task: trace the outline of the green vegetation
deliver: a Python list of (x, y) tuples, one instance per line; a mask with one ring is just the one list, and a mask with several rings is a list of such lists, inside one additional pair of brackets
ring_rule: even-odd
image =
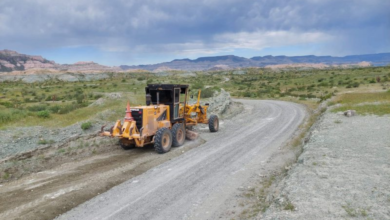
[(342, 207), (350, 217), (357, 217), (361, 216), (363, 217), (367, 217), (368, 213), (368, 212), (371, 208), (372, 207), (366, 208), (357, 208), (353, 207), (350, 203), (345, 204), (347, 205), (342, 205)]
[(3, 174), (3, 179), (6, 180), (10, 178), (10, 174), (6, 172)]
[(45, 110), (37, 112), (37, 116), (40, 118), (49, 118), (50, 116), (50, 115), (49, 111)]
[(295, 206), (290, 202), (289, 202), (285, 205), (284, 210), (288, 210), (293, 211), (295, 210)]
[(355, 111), (359, 114), (365, 115), (368, 114), (372, 114), (376, 115), (381, 116), (388, 114), (390, 114), (390, 103), (386, 103), (388, 104), (381, 104), (377, 105), (375, 104), (355, 105), (347, 105), (336, 108), (331, 111), (335, 112), (344, 111), (352, 109), (357, 110)]
[(368, 102), (390, 102), (390, 90), (386, 92), (365, 93), (354, 93), (342, 94), (334, 100), (338, 103), (345, 104), (350, 104), (350, 105)]
[(82, 130), (86, 130), (92, 127), (92, 123), (90, 122), (86, 122), (81, 124), (81, 128)]
[(55, 141), (51, 140), (40, 139), (38, 142), (38, 144), (43, 145), (49, 144), (53, 144), (54, 142)]
[[(230, 92), (233, 97), (240, 98), (267, 99), (278, 99), (303, 103), (312, 108), (316, 107), (319, 101), (331, 98), (336, 99), (333, 103), (353, 106), (357, 103), (374, 101), (388, 102), (390, 92), (376, 93), (368, 93), (372, 90), (388, 90), (390, 82), (390, 66), (348, 69), (303, 69), (273, 70), (265, 68), (249, 68), (240, 70), (218, 71), (203, 71), (191, 72), (197, 76), (187, 76), (185, 71), (169, 71), (167, 76), (146, 72), (107, 73), (108, 78), (85, 82), (66, 82), (56, 79), (41, 82), (25, 83), (21, 81), (13, 82), (4, 81), (0, 85), (0, 129), (10, 126), (29, 126), (36, 125), (50, 127), (60, 127), (69, 125), (95, 117), (99, 117), (99, 113), (104, 111), (111, 113), (101, 118), (105, 120), (115, 120), (123, 115), (123, 109), (128, 99), (132, 106), (143, 104), (145, 100), (144, 88), (147, 83), (173, 83), (190, 84), (190, 95), (197, 95), (198, 88), (202, 90), (201, 97), (206, 99), (222, 88)], [(368, 106), (355, 107), (358, 112), (361, 110), (376, 114), (387, 114), (389, 105), (380, 106), (378, 112), (378, 106), (367, 103)], [(107, 94), (119, 92), (123, 94), (121, 99), (106, 98), (102, 104), (91, 106), (93, 102)], [(354, 96), (357, 91), (361, 94)]]
[(358, 114), (373, 114), (381, 116), (386, 114), (390, 114), (390, 93), (388, 90), (387, 92), (363, 93), (353, 93), (343, 94), (337, 97), (335, 100), (337, 103), (344, 104), (341, 106), (334, 109), (333, 108), (333, 112), (344, 111), (351, 109), (356, 110)]

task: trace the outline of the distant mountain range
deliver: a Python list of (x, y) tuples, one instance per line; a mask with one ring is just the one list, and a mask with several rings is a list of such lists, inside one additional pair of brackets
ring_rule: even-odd
[(189, 59), (177, 59), (169, 62), (165, 62), (157, 64), (145, 65), (132, 65), (134, 66), (123, 65), (119, 67), (111, 67), (105, 66), (92, 62), (78, 62), (74, 64), (58, 64), (53, 61), (50, 61), (40, 56), (34, 56), (22, 54), (9, 50), (0, 50), (0, 72), (25, 71), (43, 70), (54, 71), (83, 72), (89, 73), (92, 72), (113, 72), (133, 70), (144, 70), (157, 72), (171, 70), (184, 70), (188, 71), (205, 70), (221, 70), (251, 67), (259, 67), (284, 68), (301, 66), (306, 67), (321, 68), (344, 65), (348, 65), (369, 66), (367, 65), (381, 66), (390, 64), (390, 53), (385, 53), (361, 55), (355, 55), (342, 57), (322, 56), (316, 56), (312, 55), (304, 56), (260, 56), (249, 58), (251, 59), (232, 55), (208, 57), (201, 57), (193, 60)]
[(316, 56), (312, 55), (304, 56), (262, 56), (253, 57), (249, 59), (232, 55), (208, 57), (201, 57), (193, 60), (189, 59), (177, 59), (170, 62), (148, 65), (142, 65), (130, 66), (124, 65), (120, 66), (122, 70), (137, 69), (142, 69), (152, 71), (166, 70), (170, 69), (185, 70), (207, 70), (230, 69), (248, 67), (265, 67), (284, 64), (319, 64), (332, 65), (357, 64), (363, 62), (368, 62), (372, 65), (377, 66), (381, 66), (390, 64), (390, 53), (382, 53), (378, 54), (354, 55), (342, 57), (322, 56)]

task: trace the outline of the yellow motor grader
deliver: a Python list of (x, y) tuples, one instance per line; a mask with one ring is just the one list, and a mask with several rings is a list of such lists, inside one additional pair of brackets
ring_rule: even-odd
[(186, 136), (186, 129), (198, 124), (199, 123), (208, 124), (210, 132), (217, 132), (219, 127), (219, 120), (216, 115), (212, 115), (207, 119), (207, 110), (209, 106), (207, 103), (203, 106), (200, 105), (200, 96), (201, 92), (199, 89), (197, 102), (192, 105), (188, 105), (188, 85), (172, 84), (148, 84), (145, 89), (146, 93), (146, 106), (142, 106), (130, 107), (128, 102), (123, 125), (119, 119), (109, 131), (104, 131), (104, 125), (101, 132), (103, 136), (117, 137), (122, 148), (127, 149), (138, 147), (142, 147), (148, 144), (153, 144), (156, 151), (161, 154), (169, 151), (172, 146), (180, 146), (184, 144)]

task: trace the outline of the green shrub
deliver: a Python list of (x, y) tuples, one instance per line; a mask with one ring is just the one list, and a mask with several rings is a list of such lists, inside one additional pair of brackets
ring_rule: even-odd
[(355, 88), (359, 87), (360, 84), (357, 82), (355, 82), (351, 85)]
[(251, 97), (252, 95), (253, 94), (249, 91), (245, 91), (244, 93), (243, 91), (243, 96), (246, 97)]
[(3, 176), (3, 180), (4, 179), (6, 180), (10, 178), (10, 174), (6, 172), (5, 172)]
[(152, 84), (153, 83), (153, 79), (151, 78), (149, 78), (146, 82), (146, 84)]
[(83, 102), (84, 98), (83, 96), (77, 96), (76, 99), (78, 104), (81, 104)]
[(207, 88), (201, 91), (201, 98), (208, 98), (213, 96), (215, 91), (211, 88)]
[(16, 109), (9, 109), (0, 111), (0, 123), (6, 123), (18, 120), (23, 118), (27, 116), (27, 111)]
[(80, 108), (88, 106), (88, 103), (85, 102), (80, 104), (72, 103), (74, 104), (69, 104), (61, 106), (59, 110), (56, 112), (59, 114), (66, 114), (79, 108)]
[(0, 105), (2, 105), (8, 108), (12, 108), (14, 105), (10, 102), (4, 101), (6, 102), (0, 102)]
[(82, 130), (86, 130), (92, 127), (92, 123), (90, 122), (86, 122), (81, 124), (81, 128)]
[(37, 112), (37, 116), (41, 118), (49, 118), (50, 116), (50, 112), (46, 110), (42, 111)]
[(289, 202), (285, 205), (284, 210), (288, 210), (293, 211), (295, 210), (295, 206), (290, 202)]
[(307, 98), (318, 98), (316, 96), (311, 93), (310, 92), (307, 96)]
[(30, 111), (36, 112), (40, 111), (44, 111), (47, 110), (47, 106), (45, 105), (32, 105), (34, 106), (30, 106), (26, 108)]
[(334, 95), (331, 93), (328, 94), (320, 97), (320, 102), (321, 102), (328, 99), (332, 97)]
[(96, 96), (95, 94), (93, 98), (97, 100), (98, 99), (102, 97), (103, 97), (103, 95), (97, 94)]
[(40, 139), (38, 142), (38, 144), (42, 145), (49, 144), (53, 144), (54, 142), (55, 141), (51, 140)]
[(204, 85), (200, 80), (199, 82), (197, 82), (190, 87), (195, 90), (202, 89), (203, 89)]
[(61, 107), (58, 105), (53, 105), (55, 106), (52, 106), (48, 109), (53, 113), (58, 113), (60, 111)]

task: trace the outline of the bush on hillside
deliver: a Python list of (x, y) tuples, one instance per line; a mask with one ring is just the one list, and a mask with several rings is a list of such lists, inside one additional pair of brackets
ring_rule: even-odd
[(49, 118), (50, 116), (50, 112), (46, 110), (42, 111), (37, 112), (37, 116), (41, 118)]
[(92, 127), (92, 123), (90, 122), (86, 122), (81, 124), (81, 128), (82, 130), (86, 130)]

